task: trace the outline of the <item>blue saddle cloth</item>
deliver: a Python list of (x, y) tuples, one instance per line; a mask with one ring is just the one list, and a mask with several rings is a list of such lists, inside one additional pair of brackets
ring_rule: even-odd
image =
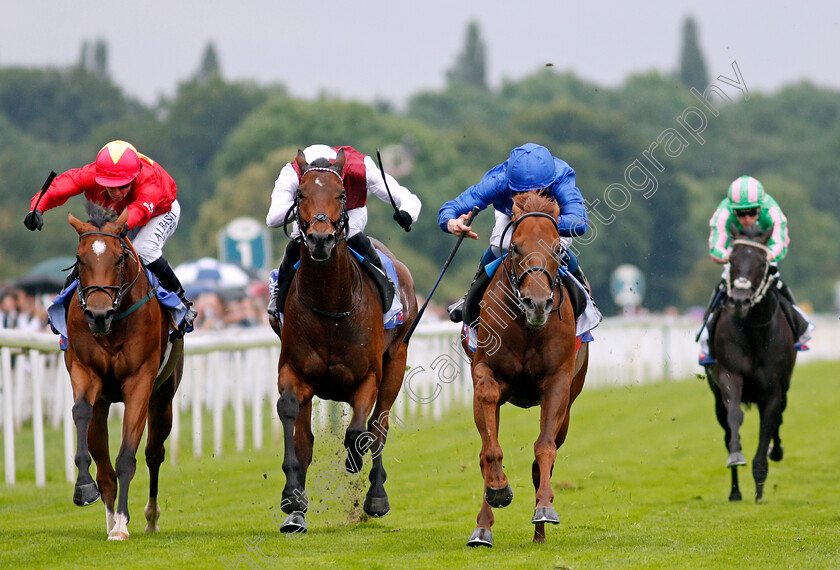
[[(79, 280), (77, 279), (71, 283), (53, 299), (47, 310), (49, 323), (54, 332), (60, 336), (60, 346), (63, 351), (67, 349), (67, 335), (66, 314), (71, 296), (79, 284)], [(176, 326), (180, 326), (187, 312), (187, 308), (176, 294), (165, 289), (160, 285), (156, 276), (146, 269), (147, 277), (154, 288), (156, 296), (161, 305), (169, 309), (175, 322)]]

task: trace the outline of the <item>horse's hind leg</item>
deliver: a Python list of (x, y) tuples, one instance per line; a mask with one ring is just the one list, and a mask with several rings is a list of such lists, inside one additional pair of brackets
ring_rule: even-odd
[(158, 502), (159, 474), (160, 466), (165, 458), (165, 442), (171, 433), (173, 408), (174, 384), (172, 380), (168, 380), (157, 391), (153, 392), (149, 403), (148, 416), (148, 432), (145, 453), (146, 462), (150, 477), (149, 484), (149, 500), (144, 509), (144, 514), (147, 521), (145, 532), (152, 533), (160, 531), (157, 524), (161, 512)]
[(551, 477), (558, 447), (562, 444), (568, 431), (569, 413), (570, 404), (569, 399), (568, 382), (564, 382), (561, 377), (555, 381), (548, 383), (549, 389), (543, 395), (541, 405), (540, 434), (534, 445), (535, 460), (532, 465), (532, 476), (536, 497), (536, 505), (532, 522), (535, 526), (533, 542), (545, 542), (545, 523), (559, 524), (559, 517), (553, 506), (554, 493), (551, 487)]
[(106, 532), (110, 533), (114, 525), (115, 504), (117, 493), (117, 477), (111, 462), (109, 448), (109, 441), (107, 427), (108, 414), (110, 407), (109, 403), (101, 399), (95, 403), (93, 410), (93, 417), (88, 432), (88, 438), (90, 453), (97, 467), (96, 481), (106, 510)]

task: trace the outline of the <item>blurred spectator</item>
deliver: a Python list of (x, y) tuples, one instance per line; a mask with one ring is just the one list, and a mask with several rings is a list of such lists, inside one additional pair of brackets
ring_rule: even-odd
[(13, 289), (9, 289), (0, 294), (0, 327), (5, 328), (16, 328), (17, 324), (18, 311), (17, 304), (17, 291)]
[(198, 330), (218, 330), (224, 327), (224, 315), (225, 309), (221, 299), (216, 292), (201, 292), (196, 298), (194, 303), (194, 307), (197, 311), (198, 315), (194, 323), (194, 328)]

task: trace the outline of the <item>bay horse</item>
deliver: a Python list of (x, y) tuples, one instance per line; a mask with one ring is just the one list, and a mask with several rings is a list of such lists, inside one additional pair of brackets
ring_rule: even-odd
[(712, 344), (717, 363), (706, 367), (708, 383), (715, 397), (716, 417), (724, 431), (724, 441), (729, 453), (726, 466), (731, 469), (731, 484), (730, 501), (739, 501), (742, 497), (738, 483), (737, 466), (747, 464), (742, 451), (739, 431), (744, 415), (741, 404), (757, 404), (760, 417), (759, 441), (752, 465), (756, 502), (761, 501), (768, 470), (768, 458), (778, 462), (784, 457), (779, 432), (796, 357), (793, 333), (780, 305), (778, 294), (772, 291), (776, 279), (770, 268), (770, 252), (767, 246), (773, 229), (762, 232), (757, 225), (739, 232), (731, 225), (729, 229), (731, 237), (730, 270), (726, 285), (727, 293), (722, 310), (714, 325)]
[[(545, 523), (559, 524), (560, 519), (552, 505), (554, 497), (550, 481), (558, 449), (564, 442), (568, 432), (570, 407), (582, 390), (588, 366), (588, 343), (577, 343), (575, 317), (568, 292), (558, 276), (563, 252), (557, 229), (558, 203), (536, 191), (515, 194), (512, 220), (505, 232), (512, 231), (509, 249), (483, 296), (477, 330), (477, 345), (471, 364), (474, 393), (473, 406), (475, 423), (481, 437), (480, 463), (484, 486), (482, 505), (477, 517), (477, 526), (467, 542), (468, 546), (493, 546), (491, 527), (495, 521), (492, 509), (509, 506), (514, 496), (502, 465), (503, 454), (498, 440), (500, 408), (506, 401), (523, 408), (541, 405), (540, 432), (534, 446), (535, 459), (532, 465), (532, 478), (536, 494), (535, 512), (531, 522), (535, 525), (534, 542), (545, 542)], [(462, 343), (469, 357), (470, 351), (465, 338)]]
[(285, 302), (285, 321), (281, 330), (273, 323), (281, 339), (281, 352), (278, 364), (278, 390), (277, 411), (284, 430), (284, 457), (282, 466), (286, 479), (281, 506), (287, 516), (281, 526), (282, 532), (297, 533), (306, 532), (306, 474), (312, 459), (314, 438), (311, 426), (312, 396), (349, 403), (353, 411), (344, 439), (347, 455), (345, 466), (347, 472), (356, 473), (361, 469), (363, 456), (369, 449), (373, 456), (369, 489), (362, 509), (368, 516), (381, 517), (391, 511), (384, 485), (386, 477), (382, 455), (388, 431), (390, 410), (400, 390), (406, 368), (407, 344), (401, 340), (418, 313), (413, 281), (408, 269), (377, 241), (375, 246), (394, 261), (400, 286), (399, 294), (404, 310), (403, 324), (389, 330), (384, 330), (382, 301), (372, 278), (362, 271), (347, 244), (348, 219), (342, 173), (345, 162), (344, 152), (340, 149), (333, 165), (323, 158), (309, 165), (300, 150), (295, 158), (302, 174), (294, 205), (296, 220), (302, 234), (300, 263)]
[[(150, 476), (149, 499), (144, 511), (147, 521), (146, 532), (157, 532), (160, 509), (157, 501), (159, 470), (165, 454), (164, 443), (171, 431), (173, 398), (183, 373), (183, 338), (175, 341), (165, 365), (160, 370), (168, 341), (169, 317), (155, 297), (155, 289), (149, 280), (138, 255), (124, 234), (127, 210), (116, 220), (114, 212), (91, 204), (88, 209), (91, 219), (86, 224), (69, 213), (68, 221), (80, 236), (76, 255), (79, 283), (67, 311), (67, 348), (64, 359), (71, 379), (74, 403), (72, 413), (77, 435), (75, 462), (79, 470), (72, 501), (79, 506), (90, 505), (102, 497), (105, 506), (108, 541), (129, 539), (128, 491), (136, 470), (136, 454), (146, 422), (149, 426), (145, 454)], [(110, 404), (123, 401), (125, 405), (122, 429), (122, 440), (114, 468), (109, 453), (107, 420)], [(91, 457), (96, 464), (96, 483), (89, 473)], [(115, 508), (118, 486), (119, 500)]]

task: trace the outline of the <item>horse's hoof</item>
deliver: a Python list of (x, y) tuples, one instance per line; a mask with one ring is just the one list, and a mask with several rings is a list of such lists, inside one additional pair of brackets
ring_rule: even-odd
[(734, 491), (730, 494), (729, 498), (729, 502), (737, 502), (742, 500), (742, 496), (740, 492), (741, 491)]
[(782, 460), (784, 454), (783, 447), (780, 445), (777, 447), (771, 444), (768, 450), (768, 458), (772, 460), (777, 462)]
[(109, 541), (121, 541), (129, 539), (129, 533), (123, 531), (113, 530), (109, 535), (107, 539)]
[(502, 508), (507, 506), (512, 502), (513, 496), (513, 491), (509, 484), (505, 488), (499, 489), (493, 489), (487, 486), (485, 490), (485, 499), (490, 506), (494, 508)]
[(726, 465), (727, 468), (742, 465), (746, 465), (746, 460), (744, 454), (740, 452), (733, 452), (729, 454)]
[(492, 533), (490, 529), (478, 527), (472, 533), (467, 543), (467, 546), (472, 547), (481, 546), (491, 548), (493, 547), (493, 542)]
[(387, 497), (375, 497), (367, 496), (363, 505), (363, 509), (366, 514), (373, 517), (383, 517), (390, 512), (390, 505)]
[(531, 522), (534, 524), (542, 523), (559, 524), (560, 522), (559, 517), (555, 509), (549, 506), (550, 507), (536, 507), (535, 510), (534, 515)]
[(281, 532), (286, 533), (292, 533), (296, 534), (305, 533), (307, 530), (307, 525), (304, 513), (300, 512), (293, 512), (286, 517), (281, 527)]
[(761, 485), (757, 485), (756, 490), (755, 501), (757, 504), (762, 502), (763, 500), (763, 484), (759, 484)]
[(95, 482), (81, 485), (76, 485), (74, 490), (73, 501), (76, 506), (87, 506), (93, 504), (101, 497)]

